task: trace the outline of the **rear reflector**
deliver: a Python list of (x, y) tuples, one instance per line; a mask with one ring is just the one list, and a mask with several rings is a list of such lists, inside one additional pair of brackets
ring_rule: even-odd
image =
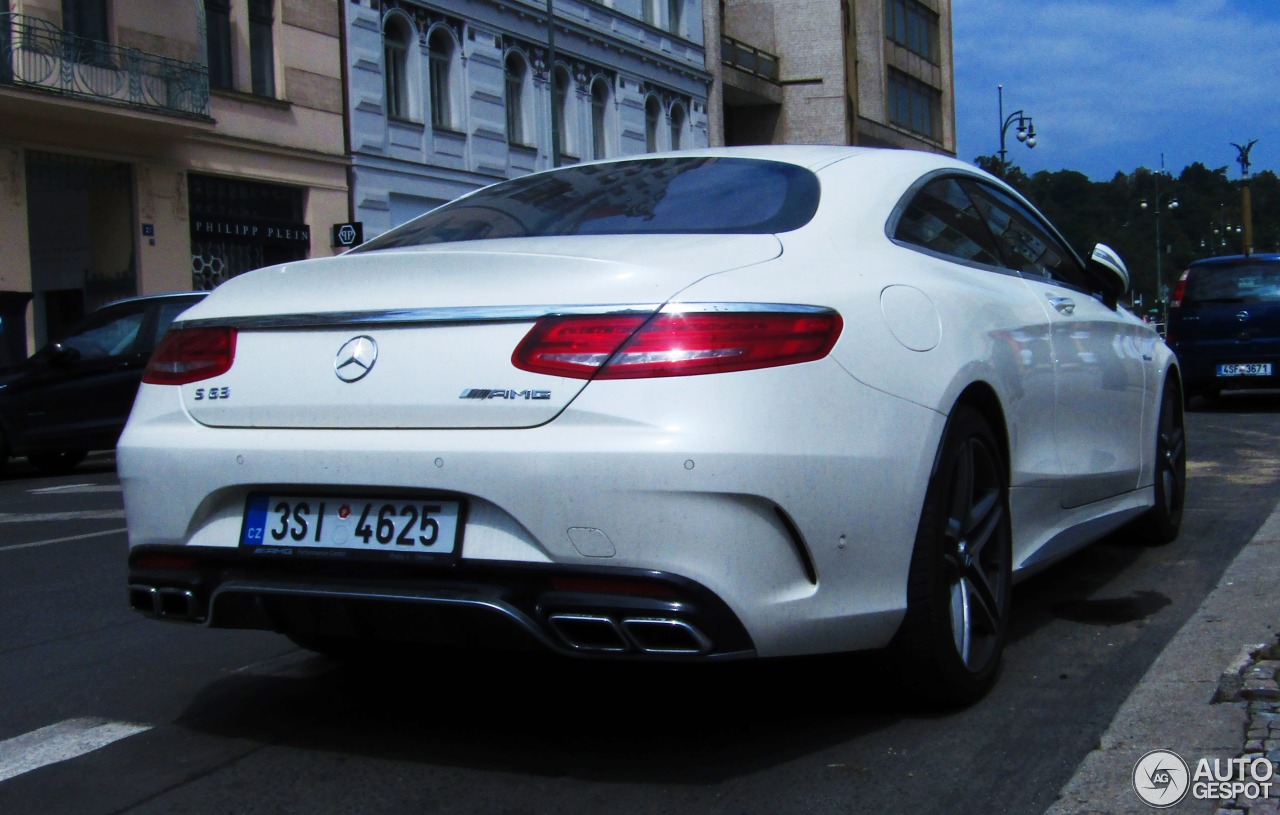
[(641, 315), (594, 315), (547, 317), (538, 321), (513, 353), (512, 362), (518, 368), (533, 372), (583, 379), (628, 379), (720, 373), (795, 364), (820, 359), (828, 354), (842, 331), (842, 318), (836, 313), (677, 312), (661, 313), (651, 318)]
[(236, 336), (235, 330), (230, 328), (170, 329), (152, 356), (142, 378), (143, 383), (173, 385), (180, 385), (211, 378), (228, 372), (234, 359)]

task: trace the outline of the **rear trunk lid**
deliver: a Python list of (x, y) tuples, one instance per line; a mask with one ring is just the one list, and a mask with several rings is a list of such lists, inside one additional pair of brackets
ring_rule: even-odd
[(524, 428), (550, 422), (585, 387), (586, 381), (532, 373), (514, 367), (510, 355), (537, 319), (548, 314), (657, 310), (677, 293), (705, 276), (777, 258), (781, 246), (772, 234), (529, 238), (365, 253), (266, 268), (229, 280), (185, 316), (183, 326), (222, 325), (237, 328), (234, 363), (226, 375), (181, 386), (183, 403), (195, 421), (215, 427), (307, 428)]

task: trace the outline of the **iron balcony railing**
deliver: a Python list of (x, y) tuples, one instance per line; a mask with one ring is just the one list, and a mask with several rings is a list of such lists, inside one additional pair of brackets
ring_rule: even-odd
[(779, 57), (725, 35), (722, 35), (721, 61), (725, 64), (775, 83), (779, 81)]
[(77, 36), (41, 19), (16, 13), (0, 13), (0, 85), (18, 85), (160, 112), (209, 117), (209, 84), (207, 67)]

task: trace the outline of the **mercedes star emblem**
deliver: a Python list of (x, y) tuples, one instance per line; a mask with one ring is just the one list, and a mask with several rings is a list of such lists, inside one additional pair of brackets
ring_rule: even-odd
[(355, 382), (367, 375), (376, 362), (378, 351), (376, 342), (370, 336), (357, 336), (347, 341), (339, 350), (336, 357), (334, 366), (336, 375), (345, 382)]

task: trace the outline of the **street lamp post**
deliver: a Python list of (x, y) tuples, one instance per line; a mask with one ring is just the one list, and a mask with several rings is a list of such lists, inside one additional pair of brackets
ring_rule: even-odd
[(1011, 125), (1016, 121), (1017, 125), (1016, 136), (1017, 140), (1024, 143), (1029, 148), (1034, 148), (1036, 144), (1036, 135), (1032, 118), (1024, 115), (1024, 111), (1020, 109), (1012, 113), (1006, 118), (1003, 111), (1003, 84), (998, 84), (998, 113), (1000, 121), (999, 175), (1003, 178), (1006, 173), (1007, 166), (1006, 153), (1006, 134)]
[[(1161, 213), (1167, 209), (1176, 209), (1179, 205), (1173, 191), (1160, 192), (1160, 179), (1164, 175), (1162, 154), (1162, 169), (1156, 174), (1154, 203), (1156, 247), (1156, 298), (1157, 306), (1160, 310), (1160, 318), (1163, 319), (1165, 298), (1163, 289), (1162, 270), (1162, 261), (1163, 247), (1161, 237)], [(1140, 203), (1140, 207), (1145, 210), (1149, 205), (1144, 198)], [(1167, 196), (1171, 197), (1166, 205), (1162, 205), (1162, 201)]]

